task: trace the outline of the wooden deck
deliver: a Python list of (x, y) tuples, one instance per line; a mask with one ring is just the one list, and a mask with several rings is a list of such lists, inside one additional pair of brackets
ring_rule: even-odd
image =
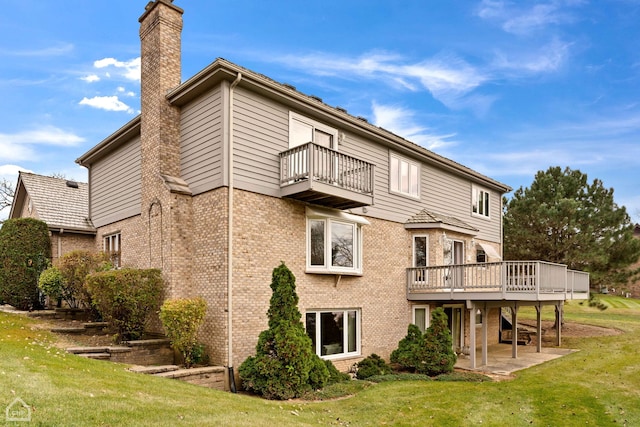
[(407, 268), (407, 299), (412, 301), (439, 300), (525, 301), (545, 301), (584, 300), (589, 298), (589, 274), (567, 269), (566, 265), (537, 261), (503, 261), (501, 262)]

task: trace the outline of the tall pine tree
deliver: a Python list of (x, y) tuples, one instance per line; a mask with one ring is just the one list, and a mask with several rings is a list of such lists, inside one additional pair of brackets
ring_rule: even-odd
[(295, 276), (283, 263), (272, 271), (272, 296), (267, 314), (269, 318), (269, 329), (260, 333), (255, 355), (246, 359), (238, 369), (245, 389), (258, 393), (269, 399), (289, 399), (299, 396), (308, 390), (320, 388), (326, 384), (329, 378), (329, 372), (324, 362), (314, 353), (311, 340), (305, 332), (297, 306), (299, 299), (295, 289)]
[(595, 179), (590, 185), (586, 174), (569, 168), (551, 167), (545, 172), (539, 171), (530, 187), (525, 189), (520, 187), (506, 204), (504, 219), (504, 248), (505, 260), (542, 260), (566, 264), (572, 269), (591, 272), (591, 283), (593, 287), (619, 284), (626, 280), (625, 268), (640, 258), (640, 241), (633, 238), (633, 226), (624, 206), (618, 206), (613, 199), (614, 190), (604, 188), (602, 181)]

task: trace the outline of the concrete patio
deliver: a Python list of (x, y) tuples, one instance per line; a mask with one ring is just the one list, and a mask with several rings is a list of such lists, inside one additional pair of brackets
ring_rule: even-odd
[(475, 369), (471, 369), (470, 359), (467, 357), (458, 359), (455, 367), (475, 372), (485, 373), (497, 375), (509, 375), (517, 371), (524, 369), (558, 358), (578, 351), (579, 350), (552, 347), (542, 348), (540, 353), (536, 352), (536, 345), (518, 346), (517, 358), (512, 357), (512, 344), (495, 344), (488, 347), (488, 363), (484, 366), (480, 366)]

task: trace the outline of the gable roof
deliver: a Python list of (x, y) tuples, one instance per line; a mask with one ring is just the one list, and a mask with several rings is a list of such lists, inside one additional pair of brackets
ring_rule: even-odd
[(449, 216), (435, 213), (425, 209), (424, 209), (405, 222), (405, 228), (420, 228), (429, 229), (438, 228), (447, 230), (460, 232), (465, 234), (476, 235), (479, 230), (472, 226), (456, 218)]
[[(241, 86), (313, 116), (324, 116), (323, 120), (332, 122), (326, 123), (340, 127), (346, 126), (370, 139), (374, 139), (394, 149), (408, 153), (424, 162), (465, 177), (503, 194), (513, 190), (510, 186), (495, 180), (459, 163), (438, 154), (378, 126), (371, 124), (364, 118), (351, 115), (343, 108), (330, 106), (317, 97), (304, 94), (291, 85), (278, 82), (262, 74), (250, 70), (222, 58), (217, 58), (214, 62), (178, 86), (167, 94), (167, 99), (171, 104), (182, 107), (223, 81), (233, 82), (239, 75), (243, 76), (237, 83)], [(140, 135), (140, 116), (138, 116), (77, 159), (76, 163), (87, 167), (101, 157), (125, 143), (134, 135)]]
[(25, 172), (20, 172), (17, 184), (13, 203), (9, 217), (14, 218), (20, 217), (25, 204), (29, 199), (35, 212), (34, 216), (47, 224), (50, 230), (61, 230), (95, 234), (95, 229), (88, 219), (88, 184)]

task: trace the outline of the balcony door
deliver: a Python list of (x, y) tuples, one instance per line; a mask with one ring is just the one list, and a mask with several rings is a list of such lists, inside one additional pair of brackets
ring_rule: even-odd
[(464, 341), (464, 305), (459, 304), (443, 305), (448, 321), (448, 325), (451, 333), (453, 350), (458, 353), (462, 352), (465, 344)]
[(450, 266), (447, 270), (445, 279), (448, 285), (456, 289), (463, 289), (464, 279), (464, 271), (462, 265), (464, 262), (464, 242), (462, 241), (450, 239), (445, 239), (444, 246), (444, 265)]
[[(314, 120), (290, 111), (289, 124), (289, 149), (312, 143), (316, 145), (309, 145), (301, 151), (295, 151), (290, 160), (291, 168), (290, 172), (299, 177), (305, 176), (318, 181), (329, 183), (337, 182), (338, 158), (331, 150), (338, 150), (338, 134), (337, 130)], [(309, 164), (309, 158), (313, 158), (313, 164)]]

